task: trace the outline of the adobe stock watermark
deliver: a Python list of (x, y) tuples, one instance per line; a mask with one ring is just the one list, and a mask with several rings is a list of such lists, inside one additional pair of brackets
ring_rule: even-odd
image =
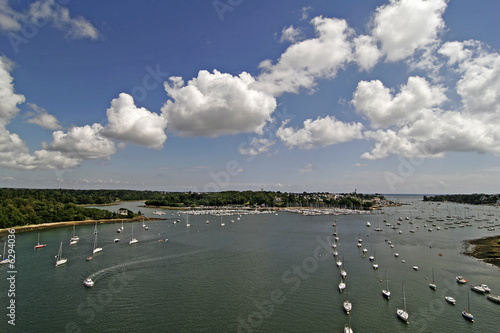
[[(40, 29), (46, 26), (51, 20), (46, 17), (38, 17), (32, 20), (24, 17), (20, 20), (22, 24), (19, 33), (9, 32), (7, 36), (12, 47), (15, 53), (19, 53), (19, 46), (22, 44), (28, 44), (31, 39), (35, 38), (38, 34)], [(71, 0), (56, 0), (56, 3), (63, 5), (68, 4)]]
[[(413, 157), (405, 158), (401, 156), (398, 156), (399, 163), (397, 167), (397, 174), (393, 172), (384, 172), (384, 176), (387, 183), (390, 189), (390, 191), (394, 193), (396, 190), (396, 185), (399, 183), (405, 183), (408, 178), (415, 174), (417, 168), (421, 166), (425, 161), (426, 157)], [(434, 150), (431, 148), (434, 142), (432, 140), (423, 144), (423, 148), (420, 155), (423, 156), (432, 156)]]
[(290, 296), (297, 291), (303, 282), (316, 272), (321, 262), (331, 259), (331, 245), (333, 242), (333, 236), (328, 236), (324, 238), (317, 237), (317, 245), (310, 256), (304, 258), (300, 264), (295, 264), (281, 274), (281, 286), (271, 292), (266, 300), (252, 300), (254, 310), (246, 316), (239, 316), (237, 319), (237, 327), (236, 329), (238, 333), (252, 333), (262, 325), (266, 319), (270, 318), (278, 307), (287, 301), (287, 296)]
[(145, 67), (146, 73), (143, 78), (140, 85), (134, 86), (131, 91), (131, 94), (135, 101), (140, 102), (144, 101), (148, 97), (148, 92), (150, 92), (161, 86), (168, 78), (170, 74), (169, 72), (162, 72), (158, 63), (154, 69), (149, 65)]
[(213, 6), (220, 20), (223, 21), (224, 19), (224, 14), (227, 12), (233, 12), (236, 7), (240, 5), (243, 1), (244, 0), (214, 0), (213, 2)]

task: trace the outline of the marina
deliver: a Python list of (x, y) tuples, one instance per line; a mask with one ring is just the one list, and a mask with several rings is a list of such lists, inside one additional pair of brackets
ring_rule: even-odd
[[(131, 236), (139, 242), (133, 246), (114, 240), (122, 222), (98, 225), (99, 246), (105, 249), (90, 261), (84, 260), (93, 250), (96, 237), (94, 225), (78, 226), (79, 241), (70, 247), (65, 243), (74, 233), (73, 227), (41, 230), (40, 237), (47, 246), (42, 250), (32, 249), (38, 240), (38, 232), (18, 234), (16, 239), (18, 278), (18, 293), (16, 297), (19, 315), (30, 320), (19, 320), (18, 327), (24, 331), (62, 331), (79, 329), (83, 332), (143, 330), (145, 326), (154, 331), (208, 331), (229, 332), (253, 330), (257, 332), (288, 331), (340, 332), (348, 326), (355, 332), (382, 332), (391, 331), (424, 332), (431, 328), (436, 331), (493, 332), (499, 324), (497, 296), (500, 292), (500, 269), (463, 254), (467, 246), (464, 240), (490, 236), (493, 232), (476, 226), (487, 221), (471, 221), (472, 227), (444, 229), (446, 216), (465, 211), (465, 205), (424, 203), (416, 197), (408, 197), (409, 204), (368, 214), (328, 215), (305, 215), (294, 213), (234, 215), (223, 219), (235, 221), (220, 229), (221, 218), (207, 214), (189, 214), (190, 229), (183, 223), (174, 224), (180, 214), (169, 211), (161, 216), (163, 220), (149, 221), (147, 232), (140, 221), (125, 223), (124, 237), (128, 240)], [(140, 207), (142, 202), (119, 203), (134, 211), (140, 210), (147, 216), (158, 216), (155, 209)], [(54, 257), (62, 241), (66, 244), (62, 247), (68, 262), (55, 269)], [(468, 214), (485, 218), (489, 208), (470, 206)], [(432, 222), (443, 228), (429, 233), (424, 225), (429, 216), (437, 216)], [(471, 292), (471, 285), (490, 289), (492, 294)], [(398, 318), (397, 309), (407, 311), (409, 324)], [(471, 310), (474, 322), (465, 320), (464, 308)], [(498, 209), (494, 208), (489, 220), (497, 223)], [(365, 248), (375, 258), (372, 263), (365, 254)], [(45, 303), (43, 308), (34, 308), (28, 304)], [(390, 288), (390, 298), (380, 296)], [(436, 291), (429, 288), (430, 283), (437, 285)], [(376, 270), (371, 267), (375, 262), (380, 268)], [(181, 212), (181, 221), (188, 221)], [(393, 229), (384, 223), (399, 227)], [(373, 230), (380, 225), (381, 232)], [(356, 246), (361, 239), (363, 247)]]

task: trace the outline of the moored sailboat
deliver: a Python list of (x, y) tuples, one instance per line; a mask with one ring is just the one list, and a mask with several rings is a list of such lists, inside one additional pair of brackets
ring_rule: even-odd
[(429, 284), (429, 287), (434, 290), (438, 289), (437, 288), (436, 284), (434, 282), (434, 272), (432, 268), (432, 283)]
[(4, 246), (2, 260), (1, 259), (0, 264), (5, 264), (10, 263), (10, 259), (9, 259), (5, 257), (6, 245), (7, 242), (4, 242)]
[(133, 237), (133, 224), (132, 227), (132, 232), (131, 241), (130, 239), (129, 244), (134, 244), (138, 242), (138, 241), (137, 239)]
[(46, 246), (46, 244), (40, 244), (40, 240), (39, 242), (40, 237), (40, 233), (38, 233), (38, 240), (37, 245), (34, 246), (34, 249), (38, 249), (42, 248)]
[(409, 323), (409, 315), (407, 311), (406, 305), (406, 301), (404, 289), (404, 285), (403, 288), (403, 297), (404, 309), (397, 308), (397, 314), (399, 318), (407, 323)]
[(60, 247), (58, 253), (58, 255), (56, 257), (56, 263), (55, 265), (56, 267), (66, 263), (67, 262), (67, 258), (63, 258), (62, 255), (62, 242), (61, 240)]
[(469, 296), (469, 292), (468, 295), (468, 305), (467, 310), (465, 307), (464, 310), (463, 309), (462, 314), (464, 318), (473, 322), (474, 322), (474, 317), (470, 312), (470, 307)]

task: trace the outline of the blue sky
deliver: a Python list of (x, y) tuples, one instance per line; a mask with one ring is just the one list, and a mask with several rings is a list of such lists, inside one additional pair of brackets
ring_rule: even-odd
[(397, 0), (389, 1), (259, 1), (237, 0), (203, 1), (72, 1), (66, 0), (0, 1), (0, 187), (79, 188), (125, 188), (175, 191), (256, 190), (304, 191), (406, 193), (497, 193), (500, 183), (500, 42), (498, 38), (500, 3), (493, 1)]

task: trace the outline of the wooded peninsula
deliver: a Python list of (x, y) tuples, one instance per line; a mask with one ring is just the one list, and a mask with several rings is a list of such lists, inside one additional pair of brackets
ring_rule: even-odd
[(500, 204), (500, 194), (479, 194), (475, 193), (473, 194), (456, 194), (442, 195), (424, 196), (423, 199), (424, 201), (443, 202), (447, 201), (452, 202), (464, 204), (483, 205), (496, 205)]
[(334, 194), (325, 192), (305, 193), (286, 193), (270, 191), (234, 191), (212, 192), (177, 192), (122, 190), (33, 189), (0, 188), (0, 228), (66, 221), (76, 221), (131, 218), (141, 215), (140, 211), (136, 213), (129, 211), (127, 215), (100, 209), (82, 207), (86, 205), (98, 205), (111, 204), (122, 201), (135, 201), (144, 200), (146, 206), (155, 207), (189, 208), (196, 207), (221, 207), (225, 206), (257, 208), (284, 207), (304, 207), (327, 208), (337, 207), (355, 209), (369, 209), (389, 204), (381, 194), (375, 195), (355, 193)]

